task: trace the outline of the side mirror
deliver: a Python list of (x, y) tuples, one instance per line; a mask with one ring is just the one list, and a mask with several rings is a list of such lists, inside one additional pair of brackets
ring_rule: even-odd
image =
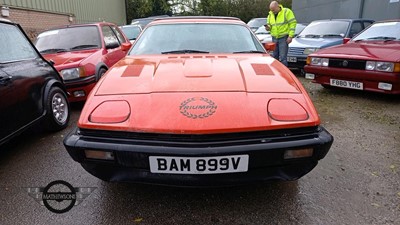
[(131, 48), (132, 44), (129, 42), (125, 43), (122, 43), (121, 48), (122, 51), (127, 51)]
[(344, 38), (343, 40), (343, 44), (345, 44), (349, 42), (350, 40), (350, 38)]
[(274, 51), (276, 47), (276, 44), (275, 43), (267, 42), (268, 43), (263, 43), (264, 48), (268, 51)]
[(110, 42), (105, 44), (106, 49), (115, 49), (115, 48), (119, 47), (119, 43), (117, 42)]

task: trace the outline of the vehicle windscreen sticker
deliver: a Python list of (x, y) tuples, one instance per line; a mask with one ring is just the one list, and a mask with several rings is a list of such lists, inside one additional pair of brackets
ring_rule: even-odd
[(217, 105), (211, 100), (203, 97), (195, 97), (187, 99), (186, 100), (182, 102), (179, 108), (182, 115), (192, 119), (203, 119), (211, 116), (215, 113), (217, 109)]

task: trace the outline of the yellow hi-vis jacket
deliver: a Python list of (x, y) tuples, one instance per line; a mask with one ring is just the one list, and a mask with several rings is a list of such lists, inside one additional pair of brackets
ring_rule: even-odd
[(289, 8), (285, 8), (281, 5), (279, 5), (281, 9), (276, 18), (275, 20), (275, 16), (274, 13), (270, 10), (267, 20), (267, 22), (270, 27), (270, 32), (271, 36), (275, 38), (279, 38), (283, 37), (287, 35), (293, 38), (295, 34), (295, 30), (297, 22), (295, 18), (294, 13)]

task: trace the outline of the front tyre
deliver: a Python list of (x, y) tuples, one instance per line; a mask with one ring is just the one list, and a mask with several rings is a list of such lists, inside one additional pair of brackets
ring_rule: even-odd
[(50, 131), (58, 131), (63, 129), (67, 127), (69, 120), (70, 114), (70, 110), (68, 101), (65, 92), (58, 87), (52, 87), (45, 102), (46, 111), (45, 122), (45, 128)]

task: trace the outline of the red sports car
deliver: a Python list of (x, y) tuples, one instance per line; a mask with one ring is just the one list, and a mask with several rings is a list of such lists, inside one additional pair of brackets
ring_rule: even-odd
[(103, 180), (118, 182), (122, 181), (184, 186), (216, 186), (275, 180), (295, 180), (311, 171), (327, 153), (334, 139), (321, 125), (319, 117), (307, 93), (293, 74), (284, 66), (268, 54), (251, 30), (240, 19), (221, 17), (173, 17), (154, 21), (149, 24), (136, 41), (128, 56), (116, 64), (100, 81), (92, 91), (82, 111), (77, 128), (65, 138), (64, 144), (71, 157), (78, 162), (90, 173)]
[(342, 45), (321, 50), (308, 56), (306, 70), (306, 78), (313, 79), (313, 82), (321, 84), (325, 87), (336, 87), (370, 91), (391, 94), (400, 94), (400, 20), (376, 22), (347, 43)]
[(131, 45), (129, 41), (116, 25), (111, 23), (99, 22), (101, 23), (72, 25), (56, 29), (46, 31), (38, 35), (35, 46), (46, 59), (52, 62), (63, 78), (69, 94), (69, 101), (73, 102), (86, 100), (88, 94), (94, 88), (95, 84), (106, 71), (122, 58), (124, 58)]

